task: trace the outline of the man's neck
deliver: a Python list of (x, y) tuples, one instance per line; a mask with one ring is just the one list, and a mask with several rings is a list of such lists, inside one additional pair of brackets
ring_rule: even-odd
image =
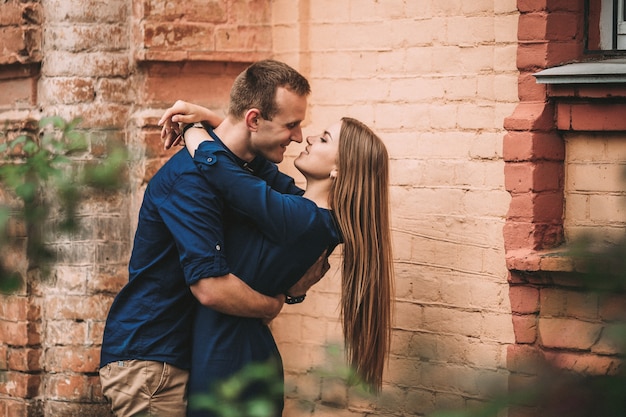
[(250, 133), (245, 124), (239, 121), (234, 121), (228, 117), (214, 130), (215, 133), (229, 150), (241, 159), (248, 162), (252, 161), (256, 157), (250, 148)]

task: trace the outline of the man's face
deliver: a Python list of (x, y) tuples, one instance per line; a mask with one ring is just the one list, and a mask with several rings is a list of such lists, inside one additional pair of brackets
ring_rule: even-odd
[(279, 110), (272, 120), (266, 120), (259, 116), (258, 119), (258, 127), (256, 131), (252, 133), (250, 145), (254, 154), (264, 157), (273, 163), (278, 163), (282, 161), (287, 147), (292, 141), (302, 142), (302, 135), (301, 124), (305, 117), (306, 112), (307, 100), (306, 96), (300, 96), (282, 87), (278, 87), (276, 94), (276, 103)]

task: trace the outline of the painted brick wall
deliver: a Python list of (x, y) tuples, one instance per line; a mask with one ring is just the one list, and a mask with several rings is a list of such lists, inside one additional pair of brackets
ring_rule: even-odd
[(626, 158), (626, 138), (618, 135), (568, 134), (565, 140), (567, 151), (565, 171), (566, 176), (565, 191), (565, 219), (564, 223), (566, 239), (571, 242), (589, 235), (607, 244), (615, 244), (623, 237), (626, 218), (625, 214), (626, 206), (625, 164)]
[[(514, 2), (469, 2), (399, 2), (315, 1), (299, 14), (280, 0), (274, 4), (273, 13), (277, 36), (274, 45), (276, 56), (304, 69), (311, 80), (313, 89), (306, 132), (317, 132), (343, 115), (357, 117), (373, 127), (386, 141), (392, 160), (394, 250), (396, 261), (396, 312), (392, 351), (382, 400), (369, 402), (312, 371), (329, 359), (323, 344), (342, 343), (337, 308), (339, 287), (338, 256), (333, 259), (330, 276), (316, 287), (303, 305), (286, 309), (273, 325), (284, 358), (290, 390), (288, 404), (289, 416), (303, 415), (298, 400), (307, 400), (304, 410), (316, 416), (421, 415), (446, 408), (473, 405), (487, 399), (489, 387), (507, 385), (506, 346), (514, 341), (503, 256), (502, 228), (510, 197), (505, 191), (502, 154), (503, 118), (512, 113), (517, 100), (518, 74), (515, 65), (518, 14)], [(300, 149), (294, 145), (282, 169), (295, 175), (291, 161)]]
[[(13, 59), (24, 47), (1, 50), (0, 87), (11, 95), (0, 95), (0, 117), (16, 130), (45, 114), (84, 117), (84, 128), (90, 132), (92, 157), (102, 154), (110, 141), (124, 141), (132, 152), (127, 190), (121, 194), (93, 196), (80, 212), (86, 227), (79, 235), (52, 242), (62, 256), (51, 281), (38, 281), (0, 302), (0, 372), (8, 378), (0, 382), (0, 415), (106, 416), (97, 382), (96, 369), (103, 323), (112, 298), (126, 280), (126, 268), (136, 216), (146, 182), (172, 152), (163, 152), (155, 123), (162, 110), (180, 97), (224, 110), (231, 81), (247, 62), (271, 56), (302, 70), (314, 87), (304, 133), (313, 134), (345, 114), (365, 121), (384, 138), (392, 159), (392, 208), (397, 281), (392, 354), (381, 399), (363, 399), (337, 381), (317, 374), (316, 367), (337, 365), (326, 346), (342, 343), (338, 319), (338, 254), (332, 258), (333, 269), (301, 306), (289, 306), (272, 325), (286, 364), (288, 395), (286, 416), (426, 415), (435, 410), (476, 405), (490, 398), (492, 386), (508, 387), (510, 369), (517, 375), (519, 359), (536, 354), (538, 341), (563, 351), (575, 346), (598, 351), (590, 342), (599, 329), (593, 320), (606, 317), (606, 310), (573, 311), (559, 306), (558, 300), (573, 296), (566, 290), (521, 284), (521, 277), (509, 272), (506, 262), (515, 251), (550, 246), (562, 237), (561, 217), (564, 147), (554, 125), (554, 108), (546, 101), (546, 91), (534, 83), (532, 72), (577, 54), (569, 23), (576, 20), (568, 2), (559, 2), (559, 14), (548, 19), (544, 6), (525, 1), (430, 1), (236, 0), (187, 3), (185, 7), (162, 0), (63, 1), (19, 2), (10, 0), (1, 5), (0, 31), (41, 34), (24, 61)], [(585, 337), (570, 340), (555, 338), (565, 324), (576, 326)], [(42, 20), (17, 18), (14, 9), (27, 6), (40, 11)], [(291, 163), (301, 148), (293, 146), (281, 168), (297, 177)], [(23, 267), (23, 252), (12, 258)]]

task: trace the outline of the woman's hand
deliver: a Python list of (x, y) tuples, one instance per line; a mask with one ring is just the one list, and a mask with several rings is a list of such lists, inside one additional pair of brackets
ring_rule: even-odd
[(327, 256), (327, 251), (324, 251), (315, 263), (307, 271), (299, 281), (290, 288), (287, 292), (287, 295), (297, 297), (306, 294), (307, 291), (323, 277), (330, 268)]
[(216, 127), (223, 121), (223, 118), (207, 108), (180, 100), (177, 100), (173, 106), (167, 109), (159, 121), (157, 125), (162, 126), (161, 137), (164, 141), (164, 150), (180, 144), (185, 144), (181, 134), (183, 125), (203, 121), (207, 121), (211, 126)]

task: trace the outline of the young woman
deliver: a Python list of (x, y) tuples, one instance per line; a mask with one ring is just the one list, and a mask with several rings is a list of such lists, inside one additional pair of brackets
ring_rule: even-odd
[[(308, 136), (306, 148), (295, 160), (294, 165), (305, 177), (307, 185), (303, 196), (287, 195), (273, 191), (265, 182), (241, 168), (236, 157), (220, 143), (220, 138), (210, 129), (184, 129), (184, 139), (187, 147), (204, 176), (224, 198), (226, 248), (229, 265), (235, 274), (254, 289), (269, 296), (284, 293), (324, 251), (329, 255), (338, 244), (343, 243), (341, 306), (343, 330), (348, 361), (359, 377), (376, 391), (381, 388), (384, 365), (388, 355), (390, 339), (393, 272), (388, 201), (388, 155), (383, 142), (364, 124), (352, 118), (343, 118), (318, 136)], [(280, 357), (268, 327), (259, 320), (228, 316), (200, 307), (196, 316), (190, 384), (190, 394), (207, 392), (211, 383), (234, 373), (246, 363)], [(173, 118), (187, 122), (206, 120), (215, 127), (222, 120), (207, 109), (201, 109), (191, 118)], [(209, 327), (212, 335), (206, 334)]]

